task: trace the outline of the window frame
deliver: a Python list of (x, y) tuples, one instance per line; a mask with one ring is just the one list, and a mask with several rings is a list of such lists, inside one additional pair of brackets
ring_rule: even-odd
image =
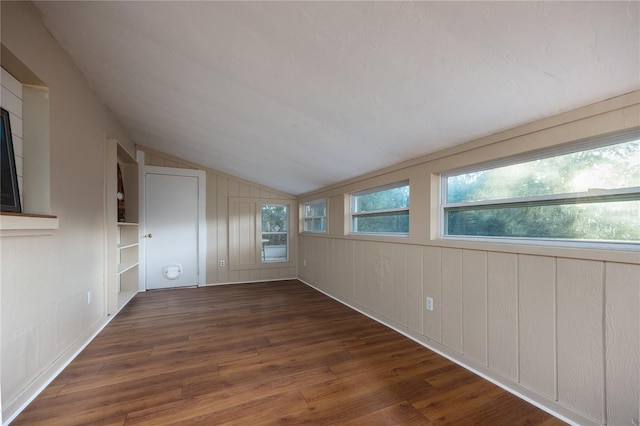
[(640, 250), (640, 244), (636, 242), (589, 239), (570, 239), (564, 238), (496, 236), (466, 235), (447, 235), (447, 211), (461, 211), (468, 207), (483, 208), (489, 209), (498, 207), (524, 207), (581, 204), (604, 202), (627, 201), (637, 200), (640, 193), (640, 186), (609, 189), (590, 189), (582, 192), (564, 193), (545, 195), (462, 202), (447, 203), (447, 177), (494, 169), (599, 148), (625, 143), (640, 139), (640, 128), (625, 132), (592, 138), (553, 148), (546, 149), (478, 164), (469, 167), (459, 168), (440, 173), (439, 222), (439, 239), (444, 240), (539, 245), (607, 249)]
[[(14, 122), (10, 123), (15, 133), (15, 127), (21, 127), (21, 137), (22, 144), (20, 165), (15, 166), (24, 169), (21, 176), (17, 176), (22, 208), (20, 213), (1, 212), (0, 229), (0, 237), (8, 236), (17, 237), (44, 235), (52, 235), (59, 227), (59, 218), (51, 213), (50, 168), (50, 137), (49, 88), (33, 72), (8, 50), (3, 47), (1, 71), (4, 89), (14, 93), (6, 82), (11, 81), (14, 88), (21, 87), (21, 126)], [(14, 149), (17, 149), (17, 135), (14, 134)], [(5, 104), (4, 108), (12, 112)]]
[[(260, 240), (260, 250), (261, 255), (260, 260), (260, 264), (267, 264), (286, 263), (290, 262), (290, 250), (291, 240), (290, 236), (291, 222), (291, 205), (286, 203), (276, 202), (275, 203), (269, 202), (260, 202), (259, 216), (260, 232), (259, 230)], [(285, 207), (286, 211), (286, 232), (278, 231), (272, 231), (264, 232), (262, 227), (263, 225), (262, 214), (264, 205), (265, 206)], [(274, 235), (286, 234), (286, 260), (266, 260), (266, 254), (265, 250), (264, 241), (263, 234)]]
[[(350, 235), (372, 235), (379, 236), (402, 237), (409, 237), (410, 228), (405, 232), (363, 232), (354, 230), (354, 219), (358, 217), (373, 217), (405, 212), (410, 218), (410, 179), (404, 180), (355, 192), (349, 193), (349, 229)], [(409, 202), (407, 207), (372, 210), (364, 212), (356, 212), (356, 197), (403, 187), (409, 187)]]
[[(324, 234), (328, 233), (328, 202), (327, 198), (322, 198), (300, 204), (300, 212), (301, 232), (304, 233), (320, 234)], [(306, 206), (314, 206), (316, 205), (324, 205), (325, 213), (323, 216), (306, 216)], [(324, 230), (317, 231), (306, 228), (307, 220), (312, 221), (315, 219), (324, 219), (325, 226)]]

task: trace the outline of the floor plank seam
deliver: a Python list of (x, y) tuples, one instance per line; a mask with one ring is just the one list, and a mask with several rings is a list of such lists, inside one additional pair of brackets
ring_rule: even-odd
[[(70, 375), (65, 383), (55, 382), (50, 385), (56, 392), (35, 400), (15, 421), (15, 425), (28, 424), (38, 418), (66, 424), (162, 424), (204, 422), (208, 424), (406, 424), (444, 423), (501, 425), (505, 424), (558, 425), (562, 422), (398, 333), (351, 309), (294, 279), (275, 283), (241, 284), (139, 294), (61, 375)], [(74, 416), (65, 413), (65, 407), (74, 407)]]

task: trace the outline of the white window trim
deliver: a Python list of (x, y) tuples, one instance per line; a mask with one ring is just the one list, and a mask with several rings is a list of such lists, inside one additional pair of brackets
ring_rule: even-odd
[(354, 217), (370, 217), (392, 213), (397, 213), (410, 212), (410, 200), (408, 207), (389, 209), (372, 210), (364, 212), (355, 212), (356, 202), (356, 197), (369, 194), (407, 186), (410, 186), (410, 180), (402, 180), (404, 181), (397, 182), (360, 191), (354, 192), (349, 194), (350, 209), (349, 218), (349, 227), (351, 235), (361, 235), (384, 236), (405, 237), (409, 237), (409, 232), (368, 232), (354, 231), (353, 227)]
[(446, 177), (475, 172), (488, 170), (526, 162), (544, 159), (587, 150), (609, 146), (631, 141), (640, 138), (640, 127), (633, 130), (615, 133), (615, 134), (589, 138), (573, 142), (559, 146), (512, 156), (508, 156), (497, 160), (492, 160), (474, 165), (456, 168), (442, 172), (441, 177)]
[(536, 238), (520, 237), (499, 237), (493, 236), (489, 237), (481, 236), (462, 236), (456, 235), (454, 236), (444, 236), (439, 239), (446, 241), (452, 241), (478, 243), (491, 243), (526, 246), (536, 246), (581, 249), (612, 250), (630, 252), (636, 252), (640, 251), (640, 244), (638, 244), (622, 241), (609, 241), (589, 240), (557, 239)]
[(550, 205), (567, 204), (568, 200), (577, 203), (588, 203), (610, 201), (618, 201), (635, 200), (640, 192), (640, 186), (636, 187), (609, 189), (590, 188), (588, 191), (575, 193), (564, 193), (545, 196), (535, 196), (512, 198), (489, 200), (476, 201), (453, 203), (442, 203), (443, 210), (464, 207), (493, 206), (501, 205), (508, 206), (527, 206), (540, 205), (545, 206)]
[[(325, 234), (328, 232), (328, 200), (325, 198), (303, 203), (301, 206), (301, 223), (302, 227), (301, 231), (302, 233)], [(313, 206), (315, 205), (325, 205), (325, 215), (321, 216), (305, 216), (305, 206)], [(315, 219), (325, 219), (325, 229), (318, 231), (304, 229), (308, 219), (309, 220), (312, 221)]]
[(640, 137), (639, 128), (634, 130), (598, 138), (593, 138), (562, 147), (535, 153), (526, 154), (449, 171), (440, 175), (439, 239), (443, 240), (534, 245), (561, 247), (640, 251), (640, 244), (626, 241), (580, 240), (573, 239), (528, 237), (511, 237), (450, 235), (446, 235), (446, 211), (461, 207), (504, 206), (503, 207), (537, 205), (543, 206), (565, 204), (569, 201), (576, 203), (586, 203), (608, 201), (621, 201), (637, 199), (640, 187), (634, 187), (607, 189), (591, 188), (587, 191), (583, 192), (512, 198), (451, 203), (446, 203), (447, 195), (447, 177), (493, 169), (540, 159), (550, 158), (558, 156), (632, 141)]
[[(262, 241), (262, 236), (266, 234), (269, 235), (280, 235), (284, 234), (287, 236), (286, 253), (286, 260), (267, 260), (263, 257), (260, 258), (261, 264), (267, 264), (288, 263), (290, 262), (291, 230), (291, 204), (279, 202), (261, 202), (258, 216), (260, 218), (259, 222), (260, 248), (261, 254), (264, 249)], [(265, 206), (282, 206), (286, 207), (287, 215), (287, 231), (278, 231), (262, 232), (262, 208)]]

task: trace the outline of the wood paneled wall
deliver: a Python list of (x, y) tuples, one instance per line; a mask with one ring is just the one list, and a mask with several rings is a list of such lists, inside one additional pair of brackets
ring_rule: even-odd
[[(510, 385), (527, 389), (536, 394), (553, 409), (563, 407), (598, 424), (631, 424), (631, 418), (638, 415), (637, 383), (640, 378), (638, 357), (639, 335), (638, 323), (640, 284), (640, 265), (498, 252), (318, 237), (303, 235), (300, 239), (301, 279), (344, 302), (357, 308), (439, 349), (444, 348), (459, 361)], [(434, 311), (425, 310), (426, 296), (435, 298)]]
[[(636, 250), (595, 247), (519, 244), (509, 244), (485, 241), (457, 241), (439, 238), (439, 174), (492, 160), (512, 157), (623, 131), (637, 131), (640, 127), (640, 91), (625, 95), (532, 123), (343, 182), (299, 197), (300, 203), (322, 198), (328, 199), (328, 232), (322, 235), (301, 233), (299, 255), (299, 278), (332, 296), (405, 333), (566, 418), (581, 424), (631, 425), (640, 418), (640, 253)], [(410, 231), (408, 236), (350, 235), (349, 228), (349, 193), (408, 179), (411, 181)], [(433, 311), (426, 311), (426, 296), (434, 299)]]
[[(207, 186), (206, 205), (207, 234), (207, 284), (214, 284), (295, 278), (297, 273), (297, 202), (293, 196), (286, 194), (249, 182), (167, 155), (140, 146), (145, 153), (145, 165), (206, 170)], [(264, 264), (255, 255), (251, 258), (239, 257), (240, 253), (255, 253), (255, 239), (233, 238), (247, 235), (231, 228), (235, 226), (247, 226), (246, 219), (238, 205), (231, 205), (230, 200), (240, 197), (247, 200), (287, 200), (291, 203), (290, 246), (290, 261), (286, 263)], [(225, 260), (225, 267), (220, 266), (220, 260)], [(235, 257), (231, 250), (235, 250)]]

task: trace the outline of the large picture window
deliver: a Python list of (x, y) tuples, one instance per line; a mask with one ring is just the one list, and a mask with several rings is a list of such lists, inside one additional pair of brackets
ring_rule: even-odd
[(484, 237), (638, 243), (640, 238), (640, 134), (634, 133), (593, 142), (519, 161), (468, 171), (442, 175), (442, 212), (444, 236)]
[(408, 235), (409, 231), (409, 181), (404, 181), (389, 185), (358, 192), (351, 194), (351, 224), (353, 233), (392, 234)]
[(261, 210), (262, 262), (287, 262), (289, 259), (289, 220), (288, 205), (272, 204), (263, 204)]
[(322, 233), (326, 233), (327, 219), (327, 207), (326, 198), (305, 203), (301, 206), (303, 227), (303, 232)]

